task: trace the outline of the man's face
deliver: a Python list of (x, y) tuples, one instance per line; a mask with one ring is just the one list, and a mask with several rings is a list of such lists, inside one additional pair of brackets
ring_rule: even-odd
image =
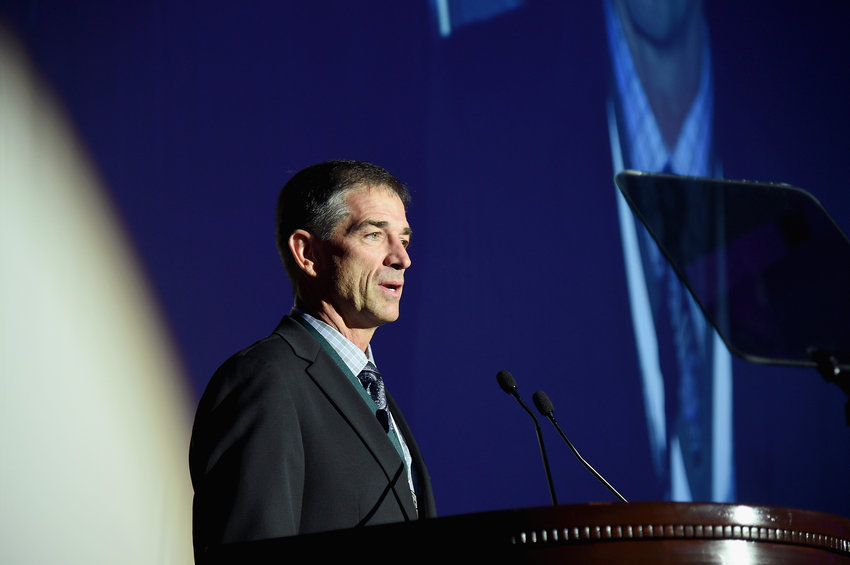
[(338, 226), (330, 241), (323, 243), (326, 276), (325, 298), (341, 317), (346, 326), (353, 329), (374, 328), (397, 319), (405, 272), (411, 263), (406, 249), (410, 241), (411, 231), (407, 221), (403, 203), (397, 195), (384, 187), (356, 189), (344, 197), (351, 213)]

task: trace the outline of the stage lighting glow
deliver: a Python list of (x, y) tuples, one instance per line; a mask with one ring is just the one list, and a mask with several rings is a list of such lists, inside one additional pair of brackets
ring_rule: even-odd
[(190, 421), (183, 376), (154, 303), (121, 226), (116, 222), (97, 174), (58, 103), (30, 65), (20, 43), (0, 26), (0, 323), (0, 563), (126, 564), (191, 563), (191, 491), (186, 462)]

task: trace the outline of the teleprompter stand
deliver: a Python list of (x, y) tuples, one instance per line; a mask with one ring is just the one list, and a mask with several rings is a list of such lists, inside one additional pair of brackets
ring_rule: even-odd
[(850, 241), (818, 201), (805, 190), (783, 184), (701, 178), (623, 170), (614, 180), (630, 207), (732, 353), (755, 363), (813, 367), (828, 381), (837, 385), (848, 397), (845, 407), (846, 424), (850, 427)]

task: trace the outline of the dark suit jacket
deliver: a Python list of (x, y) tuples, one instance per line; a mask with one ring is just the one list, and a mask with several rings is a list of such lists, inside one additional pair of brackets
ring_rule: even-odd
[[(192, 434), (189, 461), (194, 490), (193, 531), (196, 559), (216, 544), (271, 538), (352, 527), (417, 519), (404, 465), (396, 449), (359, 393), (313, 335), (288, 315), (273, 334), (231, 357), (214, 375), (199, 403)], [(410, 449), (415, 473), (419, 481), (418, 516), (424, 518), (436, 515), (429, 476), (417, 445), (397, 405), (389, 398), (391, 412)]]

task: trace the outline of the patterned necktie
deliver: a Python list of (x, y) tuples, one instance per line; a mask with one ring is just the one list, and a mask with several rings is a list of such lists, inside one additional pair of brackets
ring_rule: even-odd
[[(390, 433), (391, 426), (387, 406), (385, 387), (384, 383), (375, 365), (370, 360), (358, 376), (365, 389), (375, 403), (378, 409), (375, 415), (386, 433)], [(418, 513), (418, 505), (416, 493), (413, 483), (413, 478), (408, 477), (411, 495)]]
[(365, 389), (375, 403), (378, 409), (376, 415), (379, 421), (387, 432), (389, 431), (389, 420), (387, 412), (387, 404), (385, 388), (383, 381), (375, 365), (370, 360), (358, 376)]

